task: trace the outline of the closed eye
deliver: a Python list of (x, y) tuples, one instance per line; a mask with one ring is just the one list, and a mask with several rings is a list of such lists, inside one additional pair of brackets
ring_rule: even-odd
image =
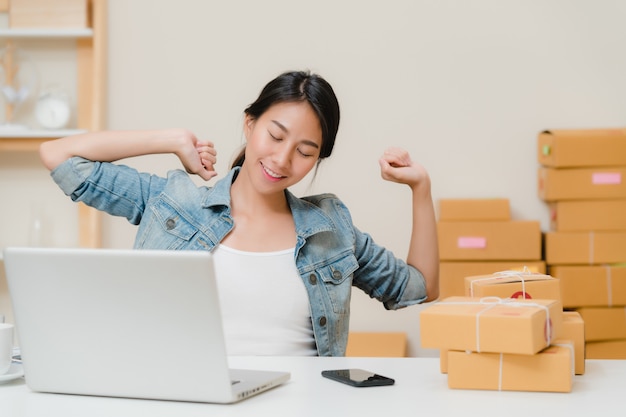
[(269, 134), (271, 138), (275, 141), (282, 141), (282, 138), (280, 138), (272, 134), (272, 133), (268, 131)]
[(304, 152), (300, 149), (299, 148), (297, 149), (298, 153), (299, 153), (304, 157), (310, 157), (314, 156), (313, 154), (309, 154)]

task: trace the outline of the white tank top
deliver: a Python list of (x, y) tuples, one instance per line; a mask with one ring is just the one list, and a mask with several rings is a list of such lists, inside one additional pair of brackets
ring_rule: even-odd
[(313, 356), (317, 355), (311, 322), (309, 302), (305, 287), (295, 265), (293, 249), (274, 252), (244, 252), (219, 244), (213, 252), (228, 355), (262, 355)]

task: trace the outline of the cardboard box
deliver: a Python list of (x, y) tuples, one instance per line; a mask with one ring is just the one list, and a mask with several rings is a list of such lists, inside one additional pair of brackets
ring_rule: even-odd
[(544, 261), (509, 261), (505, 262), (497, 261), (493, 261), (449, 262), (440, 262), (439, 277), (439, 297), (442, 299), (451, 296), (465, 296), (465, 277), (476, 275), (485, 275), (495, 273), (500, 271), (513, 270), (521, 271), (526, 270), (533, 273), (540, 273), (542, 274), (546, 272), (546, 266)]
[(626, 199), (616, 200), (560, 201), (550, 204), (550, 218), (552, 231), (626, 231)]
[(439, 201), (439, 221), (506, 221), (511, 219), (509, 200), (504, 198), (494, 198), (492, 199), (443, 199)]
[(559, 344), (561, 340), (568, 340), (572, 342), (574, 347), (575, 361), (575, 374), (580, 375), (585, 374), (585, 324), (583, 318), (578, 312), (572, 311), (563, 311), (563, 324), (560, 339), (554, 342), (554, 344)]
[(626, 262), (626, 232), (547, 232), (545, 235), (545, 260), (548, 265), (587, 265), (611, 263), (622, 263)]
[[(562, 338), (557, 340), (552, 344), (553, 346), (568, 345), (573, 347), (574, 357), (574, 373), (577, 375), (583, 375), (585, 372), (585, 351), (584, 328), (584, 322), (581, 317), (577, 312), (564, 312), (563, 323)], [(439, 360), (440, 364), (440, 372), (444, 374), (448, 373), (448, 350), (440, 350)]]
[(565, 265), (550, 267), (551, 275), (560, 279), (561, 293), (561, 299), (564, 308), (626, 306), (626, 266), (610, 266), (606, 265), (584, 266), (570, 266)]
[(541, 233), (539, 221), (500, 221), (478, 222), (445, 222), (441, 221), (437, 223), (438, 231), (440, 261), (467, 261), (471, 260), (490, 261), (528, 261), (541, 260)]
[(579, 312), (585, 323), (585, 339), (587, 342), (592, 341), (604, 341), (622, 339), (626, 339), (626, 307), (586, 307), (575, 310)]
[(534, 355), (465, 352), (453, 351), (448, 352), (448, 387), (455, 389), (471, 389), (513, 391), (563, 392), (571, 392), (573, 379), (572, 359), (573, 355), (571, 346), (551, 346)]
[(407, 335), (403, 332), (349, 332), (345, 357), (407, 357)]
[(621, 199), (626, 198), (626, 165), (617, 167), (579, 168), (554, 168), (540, 167), (538, 173), (538, 197), (544, 201), (573, 200)]
[(493, 296), (501, 298), (511, 298), (516, 299), (520, 298), (531, 299), (549, 299), (560, 300), (561, 296), (561, 292), (558, 280), (549, 275), (541, 274), (534, 274), (529, 272), (511, 271), (502, 271), (494, 274), (488, 275), (470, 276), (465, 278), (465, 296), (474, 297), (484, 297)]
[(626, 359), (626, 339), (624, 340), (618, 340), (598, 342), (588, 342), (586, 345), (587, 359)]
[(443, 300), (433, 303), (420, 312), (420, 331), (422, 347), (427, 348), (454, 350), (469, 350), (483, 352), (535, 354), (557, 339), (562, 327), (562, 304), (556, 300), (484, 300), (468, 297), (449, 297)]
[(9, 24), (11, 28), (86, 28), (90, 26), (88, 8), (91, 3), (87, 0), (11, 0), (9, 8)]
[(537, 148), (538, 161), (541, 165), (560, 168), (569, 167), (589, 167), (626, 165), (626, 134), (624, 129), (586, 129), (584, 130), (549, 130), (541, 132), (538, 137)]

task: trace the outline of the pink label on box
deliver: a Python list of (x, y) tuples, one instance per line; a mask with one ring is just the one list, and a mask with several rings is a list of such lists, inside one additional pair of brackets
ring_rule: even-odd
[(592, 184), (621, 184), (621, 173), (592, 173)]
[(485, 248), (487, 242), (486, 238), (482, 237), (459, 237), (457, 243), (458, 248)]

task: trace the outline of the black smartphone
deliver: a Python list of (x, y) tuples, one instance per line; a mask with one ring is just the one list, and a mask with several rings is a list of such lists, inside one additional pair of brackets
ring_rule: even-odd
[(337, 370), (326, 370), (322, 371), (322, 376), (333, 380), (357, 387), (366, 387), (377, 386), (392, 385), (396, 382), (394, 379), (377, 374), (373, 372), (361, 369), (341, 369)]

